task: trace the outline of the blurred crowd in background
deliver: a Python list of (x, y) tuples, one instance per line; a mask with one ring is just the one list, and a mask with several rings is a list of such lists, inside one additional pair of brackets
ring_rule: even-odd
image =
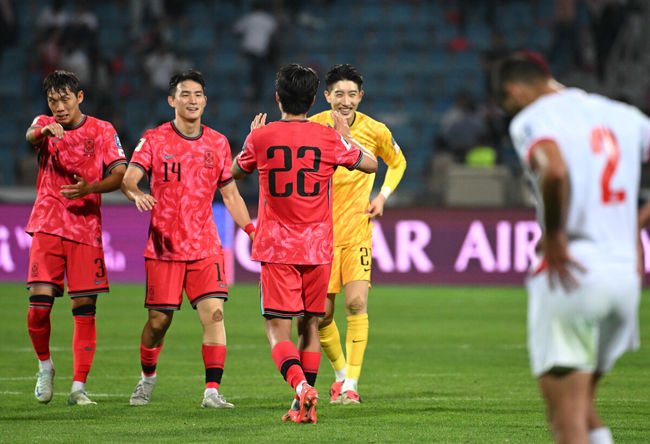
[[(268, 112), (271, 120), (280, 118), (274, 98), (275, 71), (285, 63), (296, 62), (313, 67), (322, 77), (333, 64), (352, 63), (363, 73), (365, 94), (358, 110), (386, 123), (404, 152), (408, 163), (405, 177), (392, 202), (401, 205), (520, 205), (528, 203), (518, 161), (507, 135), (508, 118), (490, 97), (488, 73), (493, 62), (511, 50), (530, 50), (545, 56), (554, 75), (564, 83), (633, 103), (646, 111), (650, 109), (649, 5), (640, 0), (358, 0), (352, 3), (341, 0), (247, 0), (112, 0), (96, 2), (84, 0), (0, 0), (0, 113), (6, 125), (0, 133), (0, 187), (34, 186), (38, 169), (36, 155), (23, 137), (34, 116), (48, 111), (40, 82), (54, 68), (75, 71), (86, 91), (82, 111), (113, 123), (128, 155), (144, 131), (174, 117), (166, 98), (168, 81), (173, 73), (193, 67), (206, 75), (208, 103), (203, 122), (228, 136), (234, 154), (239, 151), (255, 112)], [(328, 107), (320, 92), (312, 111), (318, 112)], [(256, 193), (255, 183), (242, 184), (244, 196)]]

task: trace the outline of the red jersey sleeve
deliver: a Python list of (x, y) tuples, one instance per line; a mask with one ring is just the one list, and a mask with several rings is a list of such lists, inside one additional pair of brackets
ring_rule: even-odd
[(230, 151), (230, 146), (226, 139), (224, 145), (224, 150), (226, 151), (226, 155), (223, 156), (223, 161), (221, 167), (221, 171), (220, 176), (218, 180), (218, 187), (221, 188), (233, 182), (234, 178), (232, 177), (231, 170), (232, 163)]
[[(50, 117), (45, 115), (40, 115), (35, 117), (31, 125), (29, 126), (34, 126), (34, 125), (38, 126), (42, 128), (52, 122), (54, 120)], [(43, 148), (48, 148), (48, 137), (44, 137), (34, 146), (37, 151)]]
[(119, 138), (112, 124), (106, 122), (106, 127), (104, 131), (104, 136), (101, 145), (103, 155), (105, 171), (108, 173), (116, 166), (122, 164), (126, 164), (126, 158)]
[(257, 167), (257, 163), (252, 138), (253, 133), (251, 132), (246, 139), (243, 149), (236, 157), (235, 159), (239, 168), (243, 171), (248, 174), (252, 173)]
[(148, 130), (139, 141), (135, 149), (132, 157), (129, 163), (129, 166), (134, 166), (142, 170), (145, 175), (149, 175), (152, 165), (152, 157), (153, 153), (152, 148), (152, 144), (149, 136), (151, 135)]

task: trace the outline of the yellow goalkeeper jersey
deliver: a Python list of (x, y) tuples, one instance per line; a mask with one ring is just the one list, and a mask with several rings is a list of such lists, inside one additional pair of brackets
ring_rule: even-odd
[[(369, 241), (372, 237), (372, 224), (366, 211), (369, 206), (369, 200), (376, 174), (368, 174), (355, 170), (350, 172), (347, 168), (338, 167), (332, 178), (332, 192), (334, 231), (334, 246), (342, 246)], [(394, 140), (390, 131), (383, 123), (379, 122), (364, 114), (357, 111), (355, 120), (350, 127), (352, 137), (378, 157), (382, 158), (389, 168), (398, 168), (402, 169), (397, 179), (398, 183), (406, 162), (399, 146)], [(323, 124), (333, 126), (330, 110), (311, 116), (309, 120)], [(390, 187), (394, 190), (396, 184)]]

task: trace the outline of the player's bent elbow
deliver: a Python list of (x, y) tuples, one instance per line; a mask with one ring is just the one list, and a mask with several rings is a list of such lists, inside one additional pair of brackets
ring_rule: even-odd
[(368, 174), (376, 172), (376, 171), (378, 167), (378, 163), (376, 159), (373, 159), (366, 156), (365, 155), (361, 162), (357, 168), (359, 170)]

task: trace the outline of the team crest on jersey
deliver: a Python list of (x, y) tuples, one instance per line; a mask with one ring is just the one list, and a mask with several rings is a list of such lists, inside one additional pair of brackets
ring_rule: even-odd
[(214, 166), (214, 152), (212, 151), (204, 151), (204, 167), (207, 168), (213, 168)]
[(87, 157), (94, 157), (94, 139), (84, 139), (84, 152)]
[(34, 262), (31, 267), (31, 276), (33, 277), (37, 277), (39, 273), (39, 269), (38, 262)]

